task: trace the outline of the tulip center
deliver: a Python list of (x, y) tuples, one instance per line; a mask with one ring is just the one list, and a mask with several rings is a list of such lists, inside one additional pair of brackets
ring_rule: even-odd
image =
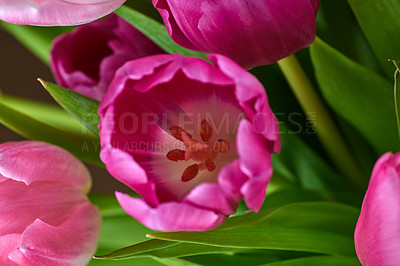
[(170, 129), (171, 135), (176, 139), (184, 143), (186, 150), (174, 149), (168, 152), (166, 156), (167, 159), (173, 162), (194, 160), (196, 163), (187, 167), (182, 174), (181, 181), (184, 182), (188, 182), (195, 178), (200, 171), (207, 171), (212, 172), (217, 168), (214, 162), (222, 153), (228, 153), (230, 149), (229, 142), (223, 139), (219, 139), (211, 144), (210, 140), (213, 135), (213, 130), (209, 123), (205, 119), (200, 122), (199, 131), (201, 142), (195, 139), (181, 127), (177, 126), (172, 126)]

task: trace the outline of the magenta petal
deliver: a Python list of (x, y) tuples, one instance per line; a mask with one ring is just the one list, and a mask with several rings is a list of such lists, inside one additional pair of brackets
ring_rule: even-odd
[(140, 222), (151, 229), (162, 231), (174, 231), (178, 230), (183, 231), (201, 231), (213, 229), (221, 224), (226, 220), (227, 216), (222, 214), (192, 206), (186, 203), (178, 202), (169, 202), (161, 204), (155, 208), (152, 208), (145, 203), (143, 199), (134, 198), (122, 193), (116, 192), (116, 196), (120, 204), (125, 211)]
[(241, 104), (246, 110), (248, 115), (252, 121), (253, 127), (257, 133), (262, 135), (272, 143), (272, 153), (279, 153), (281, 146), (280, 132), (278, 122), (274, 114), (270, 108), (264, 87), (262, 85), (255, 77), (243, 69), (230, 59), (221, 55), (213, 54), (208, 56), (211, 61), (218, 66), (220, 70), (236, 82), (236, 97)]
[(242, 188), (241, 191), (244, 196), (247, 205), (250, 209), (257, 211), (260, 209), (265, 197), (266, 187), (272, 175), (272, 160), (271, 155), (268, 151), (267, 147), (268, 145), (265, 140), (263, 140), (261, 136), (255, 133), (249, 121), (245, 120), (242, 120), (238, 129), (237, 142), (238, 152), (240, 156), (240, 170), (247, 175), (249, 179)]
[(19, 248), (20, 247), (21, 239), (21, 235), (19, 234), (7, 234), (9, 235), (0, 236), (0, 265), (5, 266), (14, 266), (19, 265), (9, 259), (8, 256), (10, 252)]
[(224, 54), (239, 63), (242, 67), (247, 68), (273, 63), (294, 53), (310, 45), (314, 40), (316, 33), (315, 15), (320, 1), (312, 0), (257, 0), (237, 1), (188, 0), (184, 1), (172, 0), (153, 0), (154, 5), (160, 13), (172, 39), (179, 44), (187, 48), (204, 52)]
[(218, 211), (227, 215), (235, 214), (237, 206), (237, 202), (235, 203), (231, 198), (227, 198), (224, 194), (224, 192), (218, 184), (212, 183), (204, 183), (197, 186), (185, 197), (184, 201), (189, 202), (194, 205), (206, 209)]
[(114, 11), (126, 1), (124, 0), (41, 0), (0, 0), (0, 19), (11, 23), (18, 24), (45, 26), (63, 26), (83, 24), (93, 21)]
[(358, 257), (364, 266), (372, 266), (376, 265), (389, 266), (395, 266), (399, 264), (400, 258), (400, 196), (400, 182), (399, 165), (400, 154), (393, 155), (388, 153), (381, 157), (374, 168), (369, 187), (364, 199), (360, 215), (355, 232), (355, 245)]
[(236, 160), (222, 169), (218, 177), (218, 183), (224, 194), (231, 198), (236, 202), (239, 202), (243, 197), (241, 191), (242, 187), (249, 178), (241, 171), (240, 166), (240, 160)]
[(38, 219), (32, 225), (28, 226), (22, 235), (20, 248), (10, 253), (9, 258), (13, 261), (21, 265), (84, 265), (89, 262), (96, 249), (96, 245), (101, 225), (101, 217), (97, 208), (87, 203), (78, 210), (67, 220), (62, 224), (58, 226), (52, 226)]
[(87, 190), (90, 186), (91, 182), (90, 175), (86, 167), (70, 153), (56, 146), (41, 142), (31, 141), (23, 141), (21, 142), (9, 142), (0, 144), (0, 174), (6, 177), (17, 181), (21, 181), (28, 185), (34, 182), (43, 181), (53, 181), (65, 183)]

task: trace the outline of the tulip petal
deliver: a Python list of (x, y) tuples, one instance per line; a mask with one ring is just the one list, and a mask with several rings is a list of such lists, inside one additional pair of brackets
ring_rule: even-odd
[(7, 234), (9, 235), (0, 236), (0, 265), (5, 266), (14, 266), (18, 265), (9, 259), (8, 256), (10, 252), (20, 247), (21, 239), (21, 235), (19, 234)]
[(87, 199), (83, 192), (78, 188), (66, 185), (62, 183), (48, 182), (36, 182), (28, 186), (21, 182), (9, 180), (0, 184), (0, 235), (15, 233), (22, 233), (26, 227), (32, 223), (38, 218), (49, 224), (56, 226), (63, 222), (82, 204), (86, 203)]
[(281, 142), (279, 126), (276, 118), (270, 108), (264, 87), (262, 85), (255, 77), (227, 57), (221, 55), (213, 54), (207, 57), (223, 72), (236, 82), (236, 96), (239, 102), (246, 108), (247, 114), (250, 118), (257, 133), (262, 134), (264, 137), (272, 142), (272, 152), (279, 153), (281, 146)]
[(0, 19), (15, 24), (22, 24), (42, 26), (63, 26), (84, 24), (95, 20), (108, 14), (115, 10), (125, 2), (125, 0), (99, 0), (95, 1), (91, 0), (22, 0), (0, 0)]
[(237, 136), (237, 146), (240, 159), (240, 170), (249, 177), (249, 179), (242, 188), (241, 191), (244, 197), (246, 203), (249, 208), (255, 211), (259, 210), (265, 198), (266, 187), (272, 175), (272, 160), (271, 155), (266, 147), (269, 145), (261, 137), (261, 136), (255, 133), (250, 122), (247, 120), (242, 120), (239, 126)]
[(26, 229), (22, 235), (20, 248), (10, 253), (9, 258), (13, 261), (21, 265), (84, 265), (89, 262), (96, 249), (96, 245), (101, 225), (101, 218), (98, 209), (89, 203), (83, 205), (67, 220), (59, 226), (52, 226), (38, 219)]
[(374, 169), (368, 190), (365, 196), (360, 216), (355, 231), (355, 243), (357, 254), (361, 262), (365, 266), (372, 266), (376, 265), (389, 266), (397, 266), (400, 260), (400, 253), (398, 252), (400, 248), (400, 196), (399, 192), (400, 186), (400, 177), (394, 161), (398, 159), (385, 154), (378, 162)]
[(220, 225), (226, 220), (227, 216), (208, 210), (198, 208), (182, 202), (169, 202), (161, 204), (155, 208), (152, 208), (145, 203), (143, 199), (134, 198), (122, 193), (116, 192), (116, 196), (123, 209), (130, 215), (146, 226), (153, 230), (166, 231), (174, 231), (178, 230), (185, 231), (199, 231), (210, 230)]
[(235, 202), (239, 202), (243, 197), (241, 193), (241, 188), (249, 178), (241, 171), (240, 166), (240, 161), (239, 159), (224, 167), (219, 174), (218, 179), (218, 183), (221, 188), (223, 192), (228, 198), (232, 198)]
[(212, 183), (202, 183), (194, 188), (189, 194), (185, 197), (184, 202), (189, 202), (194, 205), (206, 209), (218, 211), (227, 215), (234, 214), (236, 212), (237, 204), (225, 197), (224, 192), (218, 184)]
[(91, 181), (90, 175), (86, 167), (70, 153), (56, 146), (41, 142), (31, 141), (24, 141), (20, 142), (9, 142), (0, 144), (0, 175), (14, 180), (24, 182), (27, 186), (34, 182), (43, 181), (52, 181), (66, 183), (77, 187), (86, 190), (90, 187)]

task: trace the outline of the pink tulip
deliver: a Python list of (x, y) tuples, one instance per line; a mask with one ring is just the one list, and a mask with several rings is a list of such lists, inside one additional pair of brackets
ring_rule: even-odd
[(320, 0), (239, 0), (224, 1), (206, 0), (153, 0), (153, 4), (160, 12), (171, 38), (180, 45), (189, 49), (212, 53), (220, 53), (233, 59), (243, 67), (247, 68), (274, 63), (310, 45), (314, 40), (316, 33), (316, 26), (315, 15), (319, 7)]
[(9, 142), (0, 144), (0, 265), (4, 266), (11, 265), (84, 265), (89, 262), (96, 249), (101, 223), (101, 219), (98, 209), (91, 204), (85, 194), (90, 189), (91, 181), (89, 173), (85, 166), (69, 153), (62, 149), (52, 145), (40, 142), (26, 141), (22, 142)]
[(355, 245), (358, 257), (363, 266), (398, 266), (400, 261), (400, 160), (400, 152), (394, 155), (391, 153), (385, 153), (377, 162), (373, 170), (369, 186), (363, 202), (360, 216), (355, 231)]
[(17, 24), (44, 26), (64, 26), (84, 24), (95, 20), (104, 16), (112, 12), (122, 5), (126, 0), (0, 0), (0, 19), (10, 23)]
[(103, 97), (107, 88), (111, 82), (116, 70), (127, 61), (145, 56), (164, 53), (163, 51), (145, 36), (129, 24), (124, 20), (115, 15), (110, 15), (108, 18), (85, 25), (77, 27), (73, 32), (62, 35), (54, 41), (51, 53), (51, 60), (50, 65), (56, 79), (61, 86), (66, 87), (85, 95), (99, 100)]
[(267, 185), (272, 174), (271, 153), (277, 153), (280, 149), (280, 135), (277, 121), (269, 106), (265, 90), (257, 79), (226, 57), (219, 55), (210, 55), (209, 58), (215, 65), (198, 58), (183, 57), (179, 55), (158, 55), (130, 61), (119, 69), (99, 107), (100, 120), (101, 158), (112, 175), (139, 193), (144, 198), (133, 198), (117, 191), (116, 196), (126, 212), (151, 229), (164, 231), (177, 230), (207, 230), (217, 227), (226, 220), (228, 216), (236, 212), (237, 205), (243, 198), (251, 210), (258, 211), (263, 203)]

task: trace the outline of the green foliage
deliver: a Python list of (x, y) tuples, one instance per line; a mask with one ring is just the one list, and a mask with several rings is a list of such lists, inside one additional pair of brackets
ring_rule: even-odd
[[(24, 137), (34, 140), (38, 140), (48, 142), (64, 148), (82, 160), (98, 165), (102, 165), (101, 160), (100, 162), (98, 151), (88, 146), (99, 142), (95, 136), (84, 131), (77, 132), (77, 128), (71, 129), (71, 123), (64, 126), (58, 123), (58, 127), (47, 123), (55, 118), (55, 114), (57, 114), (59, 119), (65, 118), (66, 123), (71, 117), (65, 112), (63, 116), (59, 111), (47, 113), (49, 119), (43, 118), (45, 114), (41, 112), (42, 116), (36, 117), (33, 116), (35, 113), (34, 109), (25, 109), (25, 113), (7, 105), (7, 98), (1, 98), (0, 105), (0, 123)], [(14, 102), (8, 105), (20, 106), (21, 103), (16, 104), (16, 98), (13, 98)], [(41, 108), (42, 104), (33, 104), (29, 107), (35, 106)], [(47, 105), (48, 110), (52, 108)]]
[(347, 0), (351, 7), (365, 35), (374, 51), (379, 63), (385, 71), (387, 78), (391, 78), (393, 73), (392, 65), (388, 64), (387, 59), (395, 57), (400, 58), (400, 22), (397, 15), (400, 13), (400, 2), (397, 0), (386, 0), (382, 1), (372, 0)]
[(390, 150), (397, 151), (400, 147), (397, 140), (397, 135), (395, 111), (392, 84), (374, 72), (352, 61), (319, 39), (317, 39), (311, 47), (311, 56), (315, 69), (315, 74), (325, 99), (335, 112), (356, 128), (373, 146), (377, 152), (381, 154)]
[(97, 110), (99, 105), (99, 101), (93, 99), (86, 96), (73, 91), (54, 84), (50, 82), (46, 82), (41, 80), (43, 86), (57, 102), (62, 107), (69, 113), (76, 118), (92, 132), (97, 136), (99, 135), (98, 124), (101, 117), (97, 114)]

